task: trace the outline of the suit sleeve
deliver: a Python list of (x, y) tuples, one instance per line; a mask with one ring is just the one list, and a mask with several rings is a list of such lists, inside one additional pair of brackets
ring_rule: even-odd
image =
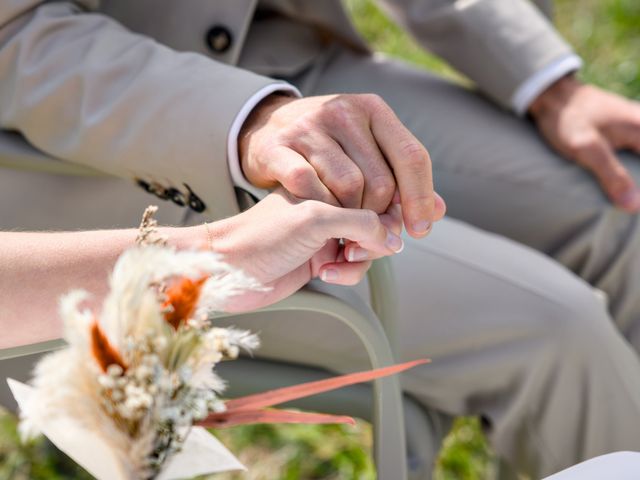
[(244, 105), (255, 93), (276, 81), (219, 63), (196, 53), (178, 53), (146, 37), (134, 34), (106, 16), (87, 12), (71, 2), (44, 3), (15, 0), (0, 0), (0, 127), (21, 132), (33, 145), (52, 156), (120, 176), (196, 194), (204, 203), (208, 216), (217, 218), (235, 213), (235, 197), (227, 162), (227, 137), (233, 121)]
[(561, 59), (573, 55), (573, 50), (560, 36), (550, 22), (539, 9), (528, 0), (380, 0), (386, 11), (413, 35), (421, 45), (448, 61), (452, 66), (470, 78), (486, 94), (505, 108), (511, 108), (514, 95), (520, 86), (538, 72)]

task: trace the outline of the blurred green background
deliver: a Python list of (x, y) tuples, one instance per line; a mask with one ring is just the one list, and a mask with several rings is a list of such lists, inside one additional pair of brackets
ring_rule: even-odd
[[(585, 61), (585, 66), (580, 76), (587, 81), (636, 99), (640, 99), (640, 0), (555, 0), (555, 18), (557, 27), (563, 35), (575, 48)], [(348, 7), (358, 28), (375, 49), (439, 73), (449, 78), (460, 80), (460, 76), (439, 59), (425, 52), (399, 28), (390, 22), (372, 0), (345, 0)]]
[[(340, 426), (250, 426), (219, 432), (219, 436), (251, 468), (248, 474), (215, 476), (216, 480), (364, 479), (373, 479), (375, 475), (370, 456), (371, 442), (371, 428), (364, 422), (359, 422), (356, 428)], [(556, 17), (558, 27), (587, 63), (581, 74), (582, 79), (640, 100), (640, 0), (557, 0)], [(48, 444), (40, 441), (24, 446), (19, 445), (14, 417), (0, 411), (0, 480), (9, 479), (80, 479), (91, 478)], [(453, 479), (470, 480), (491, 478), (496, 461), (474, 418), (463, 418), (458, 420), (446, 441), (438, 462), (436, 476), (438, 480)], [(346, 0), (347, 5), (358, 27), (374, 48), (456, 80), (461, 80), (446, 64), (420, 50), (403, 32), (390, 22), (370, 0)]]

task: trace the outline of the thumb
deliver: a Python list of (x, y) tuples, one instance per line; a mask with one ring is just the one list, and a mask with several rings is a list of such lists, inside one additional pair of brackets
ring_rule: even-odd
[(363, 248), (384, 255), (390, 255), (401, 251), (403, 247), (403, 242), (401, 238), (386, 227), (382, 222), (379, 216), (373, 210), (359, 209), (346, 209), (325, 204), (321, 204), (322, 211), (314, 223), (314, 235), (323, 236), (325, 240), (336, 238), (343, 238), (357, 243)]

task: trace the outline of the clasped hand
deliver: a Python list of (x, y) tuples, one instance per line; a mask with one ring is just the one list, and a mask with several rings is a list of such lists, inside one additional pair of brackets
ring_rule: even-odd
[(270, 96), (257, 107), (244, 124), (239, 141), (239, 150), (243, 172), (249, 181), (257, 187), (272, 188), (280, 185), (299, 198), (316, 200), (337, 206), (368, 209), (378, 213), (384, 213), (392, 203), (394, 192), (398, 192), (405, 227), (408, 233), (416, 238), (426, 236), (435, 220), (441, 217), (438, 208), (444, 208), (444, 204), (433, 191), (431, 163), (427, 150), (399, 120), (389, 106), (376, 94), (318, 96), (299, 99), (277, 95)]
[[(319, 277), (327, 282), (342, 285), (352, 285), (360, 281), (370, 266), (371, 260), (402, 251), (403, 242), (399, 235), (402, 228), (401, 207), (395, 203), (385, 213), (379, 215), (368, 209), (348, 209), (313, 200), (301, 201), (281, 188), (269, 195), (252, 208), (238, 215), (210, 225), (212, 238), (211, 245), (214, 250), (224, 255), (227, 262), (240, 268), (268, 288), (264, 291), (250, 292), (239, 297), (226, 307), (226, 311), (245, 311), (271, 304), (290, 295), (314, 278)], [(351, 241), (345, 246), (341, 245), (339, 238)], [(358, 252), (366, 253), (363, 258)]]

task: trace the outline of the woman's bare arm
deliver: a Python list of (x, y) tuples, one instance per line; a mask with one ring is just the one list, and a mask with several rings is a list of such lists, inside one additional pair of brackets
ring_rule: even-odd
[[(108, 276), (119, 255), (134, 244), (137, 233), (137, 229), (78, 232), (43, 233), (29, 232), (0, 232), (0, 330), (0, 348), (48, 340), (60, 337), (61, 327), (57, 304), (59, 297), (70, 290), (81, 288), (93, 293), (88, 305), (97, 312), (107, 291)], [(206, 232), (201, 227), (163, 228), (160, 233), (168, 236), (170, 243), (181, 249), (205, 244)]]
[[(237, 312), (259, 308), (287, 297), (316, 276), (330, 283), (349, 285), (361, 280), (374, 258), (392, 254), (402, 249), (402, 241), (398, 235), (402, 227), (401, 213), (397, 205), (381, 216), (369, 210), (345, 209), (314, 201), (300, 201), (281, 191), (271, 194), (252, 208), (241, 214), (204, 226), (160, 229), (160, 233), (167, 236), (169, 244), (179, 249), (210, 248), (222, 254), (228, 263), (243, 270), (269, 289), (258, 292), (250, 292), (232, 299), (226, 310)], [(108, 276), (120, 254), (135, 244), (137, 229), (55, 233), (15, 232), (0, 232), (0, 348), (44, 341), (60, 337), (61, 323), (58, 314), (58, 300), (63, 293), (80, 288), (93, 294), (88, 306), (98, 313), (107, 289)], [(340, 238), (352, 240), (345, 252), (338, 242)]]

